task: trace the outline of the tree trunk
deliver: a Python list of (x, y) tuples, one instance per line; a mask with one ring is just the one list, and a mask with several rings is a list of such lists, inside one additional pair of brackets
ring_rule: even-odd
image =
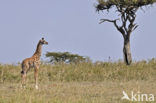
[(130, 39), (131, 38), (128, 37), (124, 38), (124, 47), (123, 48), (124, 60), (127, 65), (130, 65), (132, 61), (131, 53), (130, 46)]

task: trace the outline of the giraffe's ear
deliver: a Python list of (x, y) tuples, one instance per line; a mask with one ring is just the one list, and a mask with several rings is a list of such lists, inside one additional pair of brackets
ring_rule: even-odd
[(41, 39), (44, 40), (44, 38)]

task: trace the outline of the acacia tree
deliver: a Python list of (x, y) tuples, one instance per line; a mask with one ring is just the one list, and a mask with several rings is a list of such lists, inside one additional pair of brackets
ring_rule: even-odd
[[(130, 65), (132, 61), (132, 59), (130, 47), (130, 37), (132, 33), (138, 26), (135, 22), (136, 16), (136, 12), (137, 12), (139, 8), (141, 8), (145, 6), (154, 4), (156, 1), (156, 0), (98, 0), (98, 5), (97, 3), (96, 9), (99, 13), (99, 11), (103, 11), (105, 10), (109, 12), (110, 9), (115, 8), (119, 18), (113, 19), (115, 20), (106, 19), (102, 19), (101, 18), (100, 23), (107, 22), (113, 23), (116, 29), (122, 34), (124, 41), (123, 52), (124, 56), (124, 60), (127, 65)], [(120, 25), (119, 23), (120, 21)]]
[(50, 62), (53, 63), (59, 63), (57, 62), (66, 63), (74, 63), (89, 62), (90, 60), (90, 58), (88, 57), (81, 56), (77, 54), (73, 54), (68, 52), (47, 52), (46, 55), (46, 57), (50, 58)]

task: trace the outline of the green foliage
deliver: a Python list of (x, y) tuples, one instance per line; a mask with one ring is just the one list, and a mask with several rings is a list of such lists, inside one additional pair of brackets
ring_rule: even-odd
[(55, 62), (59, 63), (57, 62), (66, 63), (73, 63), (88, 62), (90, 60), (87, 56), (87, 58), (79, 55), (77, 54), (72, 54), (68, 52), (47, 52), (46, 55), (46, 57), (50, 58), (50, 62), (53, 63), (57, 63)]

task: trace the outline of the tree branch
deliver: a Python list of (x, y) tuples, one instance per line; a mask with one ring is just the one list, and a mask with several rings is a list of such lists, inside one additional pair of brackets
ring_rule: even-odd
[(139, 26), (135, 24), (135, 26), (132, 31), (133, 31)]
[(100, 19), (99, 25), (100, 24), (107, 21), (108, 22), (112, 22), (113, 23), (117, 21), (118, 20), (120, 19), (111, 20), (107, 19)]
[(126, 34), (125, 36), (125, 32), (122, 26), (120, 27), (117, 25), (116, 21), (121, 19), (110, 20), (108, 19), (101, 19), (99, 24), (100, 24), (104, 22), (109, 22), (113, 23), (116, 28), (120, 33), (121, 31), (121, 33), (125, 39)]

